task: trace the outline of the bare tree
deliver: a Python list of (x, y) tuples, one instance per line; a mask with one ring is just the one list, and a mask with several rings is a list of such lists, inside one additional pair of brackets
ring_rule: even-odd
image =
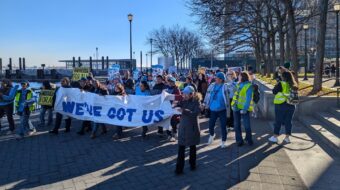
[(190, 31), (184, 27), (179, 27), (181, 26), (177, 25), (170, 28), (161, 27), (160, 29), (155, 30), (150, 33), (149, 38), (152, 38), (154, 43), (154, 53), (159, 53), (166, 57), (172, 57), (175, 59), (176, 65), (178, 69), (189, 68), (190, 60), (194, 57), (198, 57), (203, 51), (204, 46), (200, 36), (195, 33)]

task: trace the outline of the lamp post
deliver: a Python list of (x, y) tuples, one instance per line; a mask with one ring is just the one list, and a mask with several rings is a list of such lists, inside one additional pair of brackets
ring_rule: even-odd
[(145, 61), (146, 67), (147, 69), (148, 65), (148, 54), (146, 52), (145, 57), (146, 55), (146, 61), (145, 59), (146, 63)]
[(130, 25), (130, 70), (132, 70), (132, 24), (133, 16), (130, 12), (130, 14), (128, 14), (128, 18)]
[(308, 62), (307, 57), (307, 30), (309, 29), (309, 25), (308, 24), (304, 24), (303, 27), (303, 28), (305, 32), (305, 61), (304, 66), (305, 70), (304, 68), (305, 72), (304, 75), (304, 79), (303, 79), (304, 81), (308, 80), (307, 75), (307, 60)]
[(334, 85), (335, 86), (340, 86), (339, 75), (339, 66), (340, 68), (339, 61), (339, 17), (340, 7), (340, 3), (335, 3), (334, 6), (334, 10), (336, 13), (336, 81)]
[(152, 68), (152, 55), (153, 51), (152, 53), (152, 47), (153, 39), (151, 37), (150, 39), (151, 51), (150, 52), (151, 66)]

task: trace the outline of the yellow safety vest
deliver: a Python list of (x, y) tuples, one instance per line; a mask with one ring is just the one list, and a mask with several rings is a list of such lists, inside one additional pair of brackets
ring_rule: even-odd
[(280, 82), (282, 87), (282, 92), (277, 93), (275, 96), (274, 100), (274, 104), (282, 104), (286, 102), (290, 94), (290, 88), (288, 83), (283, 81)]
[[(236, 103), (239, 110), (243, 110), (246, 102), (246, 94), (248, 89), (252, 87), (252, 84), (250, 83), (248, 83), (244, 85), (242, 89), (240, 89), (240, 85), (238, 83), (237, 88), (237, 89), (235, 93), (234, 94), (233, 99), (231, 105), (232, 106), (234, 106)], [(248, 110), (249, 111), (253, 111), (253, 104), (254, 106), (253, 98), (253, 94), (252, 92), (250, 104)]]
[[(16, 94), (15, 99), (15, 105), (18, 110), (19, 107), (19, 103), (22, 91), (23, 90), (19, 90)], [(33, 95), (32, 91), (31, 90), (27, 90), (29, 91), (26, 93), (26, 100), (31, 99)], [(29, 109), (31, 112), (35, 110), (35, 103), (33, 103), (33, 104), (29, 106)]]

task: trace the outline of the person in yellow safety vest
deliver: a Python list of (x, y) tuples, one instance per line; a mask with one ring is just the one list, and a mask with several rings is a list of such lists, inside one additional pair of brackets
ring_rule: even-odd
[(282, 81), (278, 83), (277, 84), (274, 88), (273, 90), (273, 94), (275, 95), (274, 101), (275, 107), (275, 115), (274, 134), (273, 136), (269, 138), (269, 141), (276, 143), (278, 142), (278, 138), (277, 138), (280, 134), (280, 130), (282, 125), (286, 126), (285, 127), (285, 130), (286, 136), (284, 140), (286, 143), (290, 143), (289, 135), (290, 136), (291, 135), (292, 127), (292, 120), (295, 110), (295, 106), (287, 103), (288, 98), (292, 89), (297, 90), (298, 86), (296, 81), (291, 72), (287, 71), (286, 71), (282, 73)]
[(29, 120), (30, 114), (35, 108), (34, 104), (35, 102), (35, 98), (33, 97), (33, 93), (29, 88), (28, 90), (29, 85), (29, 81), (25, 81), (21, 83), (21, 89), (17, 91), (15, 98), (15, 108), (16, 106), (17, 113), (20, 117), (20, 125), (18, 129), (17, 136), (18, 134), (17, 139), (20, 139), (24, 137), (29, 130)]
[(234, 94), (233, 99), (231, 104), (233, 112), (234, 118), (234, 125), (236, 140), (236, 142), (238, 146), (242, 146), (244, 143), (242, 136), (241, 121), (242, 118), (244, 129), (245, 127), (246, 135), (245, 140), (249, 145), (253, 145), (252, 134), (250, 122), (250, 116), (249, 112), (253, 112), (253, 88), (251, 83), (249, 80), (249, 76), (247, 72), (242, 72), (239, 77), (239, 84), (237, 85), (237, 89), (235, 93)]

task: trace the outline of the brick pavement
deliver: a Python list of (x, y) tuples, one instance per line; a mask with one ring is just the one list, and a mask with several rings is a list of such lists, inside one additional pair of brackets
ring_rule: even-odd
[[(260, 121), (256, 121), (253, 133), (258, 140), (254, 147), (246, 147), (239, 148), (235, 145), (233, 132), (228, 134), (227, 148), (223, 149), (219, 147), (220, 140), (215, 140), (213, 144), (209, 146), (205, 145), (208, 136), (206, 119), (201, 119), (201, 143), (198, 147), (197, 163), (198, 167), (196, 171), (190, 171), (187, 161), (183, 175), (175, 177), (174, 172), (177, 154), (177, 144), (157, 136), (155, 127), (149, 130), (149, 139), (142, 141), (141, 135), (141, 129), (125, 129), (125, 138), (114, 142), (111, 137), (113, 128), (109, 130), (109, 133), (92, 140), (87, 135), (79, 137), (76, 133), (78, 127), (74, 127), (71, 133), (66, 134), (62, 132), (57, 136), (52, 136), (45, 131), (49, 129), (42, 129), (35, 135), (20, 141), (15, 140), (7, 136), (0, 136), (0, 189), (139, 189), (269, 189), (269, 186), (273, 189), (283, 188), (288, 189), (305, 189), (303, 184), (280, 146), (267, 144), (264, 140), (268, 137), (261, 137), (269, 131), (258, 130), (264, 123)], [(73, 122), (73, 126), (79, 126), (79, 122)], [(217, 128), (217, 139), (219, 138), (219, 128)], [(294, 176), (294, 185), (290, 176)]]

